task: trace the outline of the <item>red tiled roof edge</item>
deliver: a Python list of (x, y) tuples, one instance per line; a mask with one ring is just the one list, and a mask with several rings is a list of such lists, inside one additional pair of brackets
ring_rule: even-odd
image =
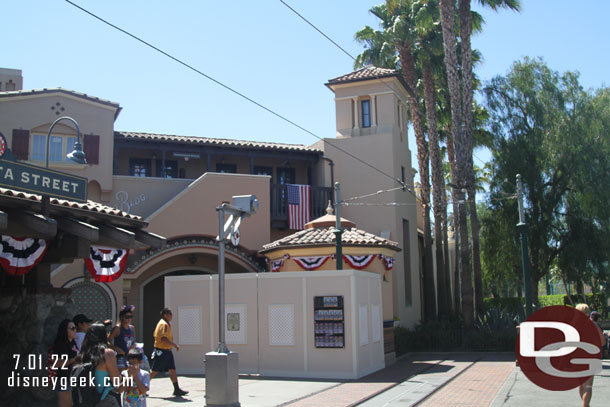
[(115, 131), (115, 136), (121, 136), (127, 139), (152, 140), (159, 140), (171, 142), (178, 142), (189, 143), (206, 144), (218, 146), (226, 146), (258, 148), (278, 150), (286, 151), (284, 150), (323, 154), (322, 150), (316, 149), (305, 145), (297, 144), (289, 144), (243, 140), (213, 138), (194, 136), (169, 135), (164, 134), (137, 132)]
[[(67, 200), (55, 198), (51, 198), (50, 203), (57, 206), (67, 207), (75, 209), (78, 209), (100, 214), (114, 216), (140, 222), (144, 222), (140, 216), (129, 214), (118, 209), (114, 208), (92, 201), (87, 201), (87, 203), (83, 203)], [(33, 194), (0, 187), (0, 196), (23, 199), (35, 202), (41, 202), (41, 196), (37, 194)]]

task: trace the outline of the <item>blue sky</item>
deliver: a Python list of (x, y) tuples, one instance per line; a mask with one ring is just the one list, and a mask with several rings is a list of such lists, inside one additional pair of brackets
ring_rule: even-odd
[[(2, 10), (0, 67), (23, 70), (25, 89), (60, 86), (120, 103), (123, 109), (115, 125), (118, 130), (312, 144), (316, 139), (231, 93), (214, 83), (96, 20), (62, 0), (22, 0), (3, 3)], [(294, 14), (278, 0), (233, 2), (184, 0), (171, 2), (154, 0), (73, 0), (79, 5), (140, 37), (322, 137), (334, 137), (335, 119), (333, 93), (323, 85), (327, 80), (353, 70), (353, 61)], [(610, 63), (609, 26), (610, 2), (600, 0), (581, 3), (564, 0), (524, 0), (522, 13), (482, 11), (486, 22), (483, 33), (473, 39), (473, 46), (481, 50), (485, 60), (476, 73), (484, 80), (507, 72), (512, 62), (524, 56), (542, 56), (555, 71), (579, 70), (584, 87), (600, 88), (607, 80), (605, 74)], [(376, 20), (367, 10), (382, 1), (346, 0), (285, 0), (354, 56), (363, 50), (353, 39), (354, 33), (365, 25), (377, 26)], [(476, 156), (486, 161), (488, 154), (479, 150)]]

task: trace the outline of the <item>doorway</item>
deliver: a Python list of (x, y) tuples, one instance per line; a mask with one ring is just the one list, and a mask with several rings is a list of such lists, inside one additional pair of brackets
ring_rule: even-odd
[(169, 276), (198, 275), (209, 274), (199, 270), (179, 270), (160, 275), (144, 285), (142, 289), (143, 298), (142, 319), (143, 326), (140, 328), (137, 340), (144, 343), (144, 350), (147, 356), (152, 353), (154, 341), (153, 334), (157, 324), (160, 319), (160, 312), (164, 307), (164, 277)]

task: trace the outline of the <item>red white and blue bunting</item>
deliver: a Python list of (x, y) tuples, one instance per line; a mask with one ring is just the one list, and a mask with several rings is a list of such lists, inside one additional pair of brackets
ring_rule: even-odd
[(274, 272), (278, 272), (283, 265), (284, 263), (284, 259), (279, 259), (281, 260), (276, 260), (271, 262), (271, 271)]
[[(271, 272), (278, 272), (283, 267), (286, 259), (292, 259), (304, 270), (311, 271), (319, 268), (329, 259), (336, 260), (335, 254), (322, 256), (296, 257), (292, 257), (287, 254), (280, 259), (271, 261)], [(370, 255), (344, 255), (342, 256), (345, 262), (353, 269), (362, 270), (368, 267), (376, 257), (383, 263), (386, 271), (392, 270), (395, 259), (392, 257), (381, 254), (372, 254)]]
[(374, 259), (377, 256), (372, 254), (370, 255), (364, 255), (360, 256), (354, 255), (343, 255), (343, 258), (349, 266), (355, 269), (361, 270), (367, 267)]
[(23, 275), (27, 273), (41, 261), (48, 247), (47, 243), (44, 239), (24, 238), (14, 238), (10, 236), (2, 235), (0, 245), (0, 263), (2, 267), (8, 274), (16, 276)]
[[(290, 254), (285, 254), (282, 259), (271, 261), (271, 271), (274, 272), (279, 272), (279, 271), (284, 264), (285, 260), (290, 258)], [(266, 259), (266, 262), (269, 263), (269, 259)]]
[(384, 265), (386, 270), (389, 271), (393, 269), (393, 265), (395, 261), (396, 260), (392, 257), (381, 254), (378, 255), (378, 256), (381, 261), (382, 261)]
[(90, 257), (85, 260), (86, 267), (93, 278), (96, 282), (111, 282), (119, 278), (125, 269), (128, 254), (128, 250), (91, 246), (90, 251)]
[(300, 257), (291, 257), (302, 269), (310, 271), (320, 268), (331, 256), (329, 254), (324, 256)]

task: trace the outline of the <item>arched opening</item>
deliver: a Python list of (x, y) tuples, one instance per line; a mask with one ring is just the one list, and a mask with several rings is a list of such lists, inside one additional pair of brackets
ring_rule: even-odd
[(100, 184), (96, 181), (91, 181), (88, 183), (87, 190), (87, 199), (99, 202), (101, 201), (101, 188)]
[(72, 297), (75, 307), (76, 314), (84, 314), (95, 321), (103, 321), (107, 319), (114, 319), (116, 314), (116, 299), (111, 289), (104, 283), (98, 283), (92, 280), (80, 277), (67, 282), (63, 287), (72, 289)]
[(150, 355), (153, 349), (153, 336), (154, 330), (160, 318), (160, 312), (164, 307), (164, 278), (170, 276), (209, 274), (200, 270), (192, 270), (186, 269), (169, 272), (165, 274), (159, 275), (143, 285), (141, 288), (142, 292), (142, 326), (137, 339), (140, 343), (144, 338), (144, 349), (146, 354)]
[[(218, 265), (218, 246), (213, 238), (200, 236), (186, 236), (169, 241), (167, 249), (146, 253), (125, 272), (128, 288), (123, 303), (136, 305), (136, 342), (144, 342), (144, 348), (148, 355), (152, 351), (153, 343), (153, 333), (165, 303), (165, 291), (164, 280), (166, 276), (216, 274)], [(248, 273), (265, 271), (255, 258), (250, 255), (228, 245), (226, 252), (226, 273)], [(207, 295), (202, 295), (201, 301), (204, 305), (208, 303)]]

